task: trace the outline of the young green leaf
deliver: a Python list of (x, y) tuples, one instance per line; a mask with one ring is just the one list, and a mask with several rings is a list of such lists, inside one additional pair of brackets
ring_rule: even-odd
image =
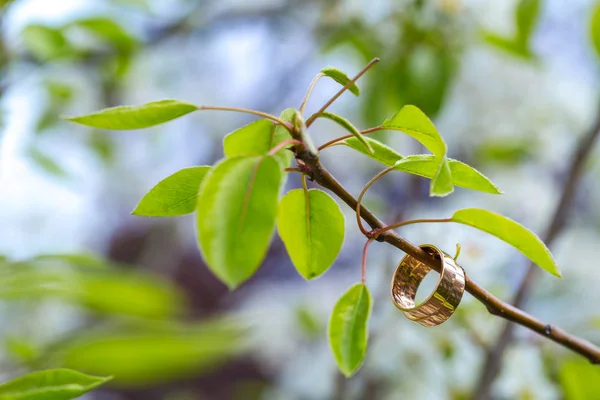
[(63, 400), (74, 399), (112, 379), (111, 377), (99, 377), (91, 376), (69, 369), (54, 369), (30, 373), (27, 375), (19, 377), (6, 383), (0, 384), (0, 400)]
[(563, 392), (563, 400), (587, 400), (597, 398), (600, 391), (600, 368), (586, 360), (574, 359), (570, 359), (562, 363), (558, 376)]
[[(495, 194), (499, 194), (503, 192), (485, 176), (475, 169), (459, 161), (452, 159), (448, 159), (453, 184), (460, 187), (483, 192)], [(433, 155), (410, 155), (395, 163), (397, 169), (401, 171), (425, 177), (431, 179), (435, 176), (437, 167), (439, 162)]]
[(558, 267), (549, 250), (536, 234), (518, 223), (508, 218), (484, 209), (470, 208), (456, 211), (452, 217), (452, 221), (468, 225), (488, 233), (500, 239), (513, 246), (537, 265), (548, 272), (558, 277), (561, 277)]
[(282, 171), (280, 166), (272, 156), (240, 156), (223, 160), (213, 167), (200, 187), (197, 212), (197, 229), (200, 248), (209, 267), (217, 277), (223, 281), (232, 290), (253, 275), (260, 265), (266, 254), (275, 225), (278, 195), (282, 179)]
[(596, 55), (600, 57), (600, 2), (594, 8), (592, 15), (590, 26), (590, 33), (592, 44), (595, 50)]
[(330, 345), (335, 359), (341, 372), (347, 377), (352, 376), (359, 368), (365, 356), (367, 345), (367, 327), (372, 305), (372, 299), (367, 287), (363, 284), (359, 283), (354, 285), (339, 299), (334, 308), (330, 319), (328, 332)]
[(381, 142), (363, 135), (363, 139), (367, 141), (373, 151), (371, 153), (369, 150), (364, 144), (355, 137), (348, 138), (341, 142), (340, 143), (358, 151), (371, 158), (387, 166), (392, 166), (402, 159), (402, 156), (390, 147)]
[(320, 190), (312, 189), (306, 192), (302, 189), (296, 189), (289, 192), (280, 200), (277, 217), (278, 231), (280, 236), (284, 243), (294, 265), (300, 274), (306, 279), (311, 279), (319, 276), (327, 270), (335, 260), (342, 246), (344, 238), (344, 217), (337, 203), (326, 193)]
[(446, 154), (447, 148), (446, 144), (434, 125), (424, 113), (418, 108), (411, 105), (407, 105), (394, 115), (383, 122), (382, 127), (389, 130), (399, 130), (409, 135), (421, 143), (430, 151), (440, 159)]
[(73, 26), (84, 29), (96, 36), (110, 43), (116, 48), (126, 51), (132, 49), (136, 44), (136, 39), (120, 25), (115, 21), (109, 18), (97, 17), (93, 17), (76, 20), (68, 24), (67, 27)]
[(521, 44), (524, 48), (528, 48), (531, 35), (539, 18), (541, 8), (541, 4), (540, 0), (520, 0), (515, 11), (515, 19), (517, 30), (516, 37), (516, 41)]
[(59, 29), (43, 25), (31, 24), (24, 29), (21, 35), (25, 46), (29, 51), (33, 57), (44, 61), (53, 58), (55, 58), (67, 55), (72, 49), (69, 43), (61, 30)]
[[(320, 72), (326, 76), (331, 78), (343, 86), (347, 85), (351, 80), (351, 78), (347, 76), (344, 72), (332, 66), (324, 67)], [(355, 82), (347, 89), (356, 96), (359, 96), (360, 90), (357, 84)]]
[(109, 108), (88, 115), (65, 118), (70, 121), (91, 127), (110, 130), (129, 130), (146, 128), (167, 122), (192, 112), (198, 110), (197, 106), (175, 100), (163, 100), (161, 101), (151, 102), (141, 106), (121, 106)]
[(438, 169), (430, 184), (430, 196), (443, 197), (452, 193), (454, 189), (453, 184), (453, 179), (451, 174), (451, 170), (446, 156), (443, 156), (441, 163), (439, 163)]
[(205, 176), (210, 169), (210, 166), (197, 166), (195, 167), (185, 168), (173, 174), (162, 180), (145, 195), (132, 213), (134, 215), (150, 217), (165, 217), (185, 215), (194, 212), (196, 208), (198, 191)]
[[(283, 141), (291, 139), (289, 132), (284, 128), (279, 126), (268, 120), (258, 120), (247, 125), (227, 135), (224, 139), (224, 150), (225, 156), (230, 158), (245, 155), (265, 155), (273, 148)], [(286, 149), (280, 149), (274, 156), (284, 169), (288, 167), (293, 156), (292, 152)]]
[(336, 114), (325, 111), (321, 113), (320, 117), (326, 118), (331, 120), (335, 122), (341, 126), (349, 132), (366, 147), (369, 153), (373, 153), (373, 149), (370, 145), (370, 143), (366, 140), (365, 136), (360, 133), (357, 128), (352, 125), (348, 120)]

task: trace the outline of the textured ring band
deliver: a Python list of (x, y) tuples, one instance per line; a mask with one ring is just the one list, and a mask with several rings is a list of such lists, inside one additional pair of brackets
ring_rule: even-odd
[(426, 275), (431, 271), (430, 267), (410, 255), (406, 255), (400, 262), (393, 276), (391, 287), (391, 294), (394, 304), (411, 320), (428, 327), (439, 325), (447, 320), (454, 312), (461, 300), (465, 287), (465, 275), (463, 269), (455, 263), (453, 258), (432, 245), (425, 244), (420, 246), (424, 251), (434, 256), (441, 264), (441, 273), (434, 292), (421, 304), (415, 305), (415, 298), (417, 290)]

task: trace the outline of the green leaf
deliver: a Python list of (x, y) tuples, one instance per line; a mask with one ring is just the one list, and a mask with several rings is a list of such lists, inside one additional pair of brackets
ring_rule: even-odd
[(514, 38), (507, 38), (496, 34), (491, 32), (483, 31), (482, 36), (483, 40), (489, 45), (493, 46), (497, 49), (516, 57), (526, 60), (535, 60), (536, 57), (525, 44), (519, 42)]
[(363, 137), (369, 144), (373, 152), (370, 152), (368, 148), (360, 141), (354, 137), (346, 139), (340, 143), (358, 151), (367, 156), (387, 166), (392, 166), (402, 159), (403, 157), (393, 149), (381, 142), (363, 135)]
[(362, 135), (358, 129), (351, 124), (348, 120), (336, 114), (325, 111), (321, 113), (320, 117), (326, 118), (331, 120), (335, 122), (341, 126), (353, 135), (358, 140), (363, 144), (370, 153), (373, 153), (373, 150), (369, 143), (366, 139), (364, 135)]
[(87, 375), (70, 369), (54, 369), (31, 373), (0, 385), (0, 400), (63, 400), (74, 399), (112, 379), (111, 377), (99, 377)]
[(68, 174), (63, 167), (58, 164), (55, 160), (42, 151), (36, 147), (31, 147), (29, 150), (29, 156), (33, 162), (47, 173), (56, 177), (63, 178), (68, 176)]
[(142, 325), (137, 328), (117, 331), (83, 332), (71, 341), (63, 344), (56, 350), (55, 362), (74, 368), (101, 375), (109, 373), (114, 375), (114, 386), (132, 387), (152, 385), (188, 377), (196, 377), (221, 365), (242, 352), (246, 345), (244, 338), (249, 332), (237, 322), (223, 319), (195, 325), (181, 325), (171, 321), (161, 327), (157, 327)]
[(209, 170), (211, 166), (197, 166), (195, 167), (185, 168), (177, 172), (162, 180), (145, 195), (132, 213), (133, 215), (152, 217), (165, 217), (185, 215), (194, 212), (196, 208), (198, 192), (202, 181)]
[(438, 164), (438, 169), (436, 173), (431, 181), (430, 186), (430, 196), (444, 197), (445, 196), (452, 193), (454, 189), (453, 184), (453, 178), (451, 174), (451, 170), (446, 155), (442, 159), (441, 163)]
[(517, 29), (516, 38), (517, 42), (522, 44), (523, 48), (528, 48), (530, 39), (540, 15), (541, 7), (541, 0), (520, 0), (515, 11), (515, 21)]
[(266, 254), (275, 225), (278, 196), (282, 180), (281, 167), (272, 156), (240, 156), (223, 160), (212, 168), (201, 186), (198, 200), (197, 219), (197, 229), (200, 248), (209, 267), (218, 278), (232, 290), (253, 275), (260, 265)]
[(320, 190), (312, 189), (305, 193), (303, 189), (296, 189), (287, 193), (280, 201), (277, 216), (278, 232), (285, 246), (296, 269), (306, 279), (311, 279), (319, 276), (323, 273), (332, 265), (341, 249), (344, 238), (344, 217), (337, 203), (326, 193)]
[(135, 46), (136, 42), (135, 38), (120, 25), (111, 19), (99, 17), (87, 18), (75, 21), (68, 25), (82, 28), (90, 32), (96, 36), (112, 44), (116, 48), (126, 51), (128, 51)]
[(399, 130), (409, 135), (421, 143), (437, 157), (441, 159), (446, 154), (447, 148), (446, 144), (434, 125), (424, 113), (418, 108), (408, 104), (393, 116), (384, 121), (382, 127), (389, 130)]
[(518, 223), (508, 218), (484, 209), (469, 208), (456, 211), (452, 217), (452, 221), (468, 225), (488, 233), (500, 239), (513, 246), (537, 265), (548, 272), (558, 277), (561, 277), (558, 267), (551, 253), (546, 246), (539, 238), (536, 234)]
[(42, 60), (46, 60), (63, 56), (69, 52), (70, 46), (62, 32), (58, 29), (42, 25), (33, 24), (26, 27), (22, 33), (22, 37), (24, 44), (34, 57)]
[(372, 305), (372, 299), (367, 287), (363, 284), (359, 283), (352, 286), (338, 301), (334, 307), (329, 323), (328, 335), (331, 348), (335, 359), (341, 372), (347, 377), (352, 376), (359, 368), (365, 356), (368, 336), (367, 327)]
[(163, 100), (161, 101), (151, 102), (141, 106), (121, 106), (109, 108), (90, 114), (82, 116), (66, 118), (67, 120), (84, 125), (96, 128), (111, 130), (129, 130), (145, 128), (161, 124), (192, 112), (198, 110), (197, 106), (175, 100)]
[(596, 399), (600, 391), (600, 368), (586, 360), (573, 359), (563, 363), (560, 369), (559, 376), (559, 380), (563, 390), (564, 400), (583, 400)]
[(600, 3), (597, 3), (593, 10), (590, 26), (590, 33), (592, 44), (596, 52), (596, 56), (600, 56)]
[[(331, 78), (343, 86), (347, 85), (351, 80), (351, 78), (347, 76), (344, 72), (332, 66), (324, 67), (320, 72), (326, 76)], [(347, 89), (356, 96), (359, 96), (360, 90), (357, 84), (355, 82)]]
[[(460, 187), (483, 192), (495, 194), (500, 194), (503, 192), (485, 176), (477, 170), (462, 162), (452, 159), (448, 159), (449, 166), (453, 184)], [(436, 175), (439, 161), (433, 155), (410, 155), (395, 163), (397, 169), (401, 171), (425, 177), (431, 179)]]
[[(225, 156), (230, 158), (238, 156), (249, 155), (265, 155), (273, 148), (282, 142), (291, 139), (289, 132), (284, 128), (278, 126), (272, 122), (267, 120), (258, 120), (247, 125), (227, 135), (224, 139), (224, 150)], [(274, 156), (284, 169), (288, 167), (293, 156), (292, 152), (286, 149), (280, 149)]]

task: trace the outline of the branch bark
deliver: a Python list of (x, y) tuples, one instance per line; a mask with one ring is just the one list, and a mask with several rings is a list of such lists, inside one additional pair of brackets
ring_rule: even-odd
[[(565, 225), (566, 218), (574, 197), (588, 157), (595, 144), (600, 133), (600, 109), (599, 109), (594, 123), (578, 144), (571, 158), (571, 163), (567, 172), (561, 196), (556, 206), (550, 223), (546, 230), (544, 237), (545, 242), (549, 247), (561, 232)], [(485, 400), (490, 398), (492, 385), (500, 371), (504, 352), (513, 340), (515, 326), (511, 324), (505, 324), (496, 342), (487, 352), (486, 357), (473, 398), (479, 400)], [(515, 293), (512, 303), (514, 307), (521, 308), (526, 301), (531, 288), (537, 277), (538, 271), (535, 265), (529, 263), (525, 274)]]
[[(491, 314), (525, 327), (585, 357), (594, 364), (600, 364), (600, 348), (585, 340), (572, 335), (559, 328), (541, 321), (512, 305), (502, 301), (470, 279), (467, 274), (466, 279), (466, 290), (485, 306)], [(309, 170), (310, 178), (323, 187), (331, 191), (352, 209), (356, 209), (357, 201), (323, 166), (317, 156), (313, 156), (307, 150), (297, 150), (296, 159), (306, 166), (305, 170)], [(386, 242), (423, 262), (439, 273), (439, 266), (435, 259), (420, 248), (393, 231), (386, 231), (377, 237), (377, 241)], [(373, 229), (380, 229), (385, 226), (373, 213), (361, 205), (360, 212), (363, 219)]]

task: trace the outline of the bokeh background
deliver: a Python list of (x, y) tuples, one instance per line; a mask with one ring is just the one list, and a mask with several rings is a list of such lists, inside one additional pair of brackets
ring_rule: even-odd
[[(470, 399), (481, 373), (487, 349), (494, 344), (504, 323), (467, 294), (456, 316), (439, 327), (427, 330), (405, 319), (389, 301), (388, 288), (393, 270), (403, 253), (377, 242), (369, 253), (367, 281), (375, 300), (367, 358), (358, 375), (346, 381), (337, 370), (326, 340), (327, 318), (337, 298), (360, 277), (360, 251), (364, 242), (355, 225), (352, 211), (342, 204), (347, 223), (346, 240), (339, 259), (323, 277), (307, 283), (297, 274), (277, 236), (259, 273), (233, 293), (210, 274), (196, 248), (193, 217), (146, 219), (129, 215), (141, 197), (159, 180), (186, 166), (211, 164), (222, 157), (222, 137), (253, 119), (249, 116), (208, 111), (196, 113), (155, 128), (131, 132), (96, 131), (60, 120), (61, 115), (84, 114), (104, 107), (173, 98), (199, 104), (254, 108), (277, 115), (285, 108), (298, 107), (313, 76), (324, 66), (333, 65), (352, 75), (376, 55), (383, 60), (359, 82), (363, 92), (358, 99), (347, 92), (331, 108), (363, 129), (377, 125), (405, 104), (416, 104), (433, 119), (449, 146), (449, 155), (477, 167), (505, 191), (501, 197), (458, 189), (449, 198), (428, 198), (428, 180), (399, 173), (386, 176), (371, 189), (365, 201), (385, 222), (424, 217), (446, 217), (461, 207), (484, 207), (508, 216), (542, 234), (561, 193), (574, 148), (599, 116), (599, 61), (589, 28), (596, 3), (588, 0), (542, 0), (538, 9), (520, 11), (534, 20), (532, 31), (517, 35), (518, 1), (468, 0), (305, 0), (56, 0), (0, 0), (0, 253), (0, 374), (5, 379), (36, 369), (65, 366), (92, 374), (116, 376), (111, 384), (85, 397), (92, 399)], [(565, 278), (539, 274), (526, 307), (533, 315), (600, 344), (600, 245), (600, 167), (597, 148), (592, 150), (566, 225), (552, 248)], [(528, 331), (518, 329), (491, 390), (495, 399), (600, 399), (600, 371), (581, 358)], [(449, 252), (462, 244), (461, 262), (469, 276), (501, 298), (509, 301), (524, 273), (527, 263), (517, 250), (469, 227), (445, 225), (408, 226), (401, 232), (414, 243), (434, 243)], [(359, 154), (337, 145), (322, 154), (323, 162), (354, 195), (382, 166)], [(404, 155), (425, 152), (418, 143), (394, 131), (377, 136)], [(317, 144), (346, 133), (325, 119), (314, 124), (310, 133)], [(334, 81), (320, 80), (307, 110), (313, 112), (339, 88)], [(299, 187), (299, 176), (290, 176), (288, 187)]]

